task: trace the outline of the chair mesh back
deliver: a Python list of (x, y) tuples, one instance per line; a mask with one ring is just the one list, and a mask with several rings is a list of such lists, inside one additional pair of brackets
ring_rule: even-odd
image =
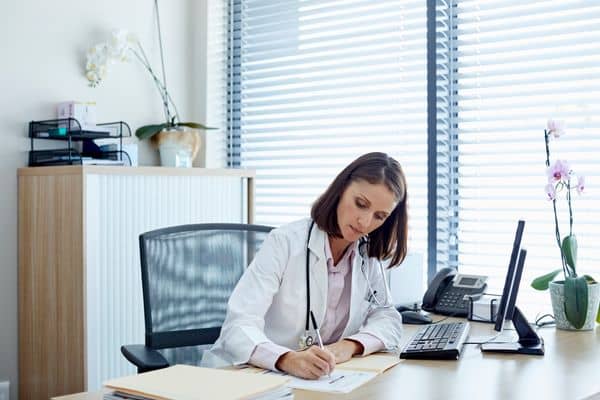
[(161, 353), (166, 360), (168, 361), (170, 365), (181, 364), (200, 366), (201, 362), (204, 351), (209, 349), (211, 345), (199, 345), (197, 346), (191, 346), (171, 348), (161, 349), (156, 350)]
[[(270, 228), (249, 225), (233, 224), (203, 224), (176, 227), (150, 232), (141, 236), (142, 268), (147, 339), (158, 334), (220, 327), (225, 319), (228, 299), (239, 279), (266, 237)], [(170, 363), (199, 364), (204, 346), (198, 347), (202, 340), (195, 341), (192, 337), (193, 346), (182, 347), (176, 340), (167, 347), (177, 347), (160, 350)], [(185, 343), (189, 344), (190, 338), (186, 338)]]

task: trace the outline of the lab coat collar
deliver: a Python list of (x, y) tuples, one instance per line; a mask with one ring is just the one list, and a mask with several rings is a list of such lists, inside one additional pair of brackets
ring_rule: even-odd
[[(324, 246), (327, 235), (324, 231), (320, 229), (315, 222), (312, 227), (312, 231), (309, 243), (308, 242), (308, 247), (313, 255), (316, 257), (317, 261), (319, 261), (325, 258)], [(313, 220), (309, 220), (308, 225), (309, 231)], [(311, 268), (312, 266), (312, 260), (311, 258)]]
[[(310, 251), (309, 264), (311, 292), (311, 308), (320, 327), (323, 324), (327, 305), (328, 281), (328, 272), (324, 247), (328, 235), (315, 224), (313, 226), (311, 236), (308, 245)], [(312, 221), (309, 219), (309, 229)]]
[[(317, 261), (324, 261), (326, 266), (327, 256), (325, 250), (325, 240), (329, 240), (327, 234), (318, 227), (316, 223), (313, 226), (312, 232), (308, 246), (313, 255), (317, 258)], [(353, 264), (355, 264), (358, 257), (360, 262), (362, 259), (358, 250), (358, 242), (352, 244), (350, 251), (354, 251), (354, 255), (353, 257), (354, 261)], [(309, 220), (309, 230), (311, 225), (312, 220)], [(312, 259), (311, 261), (311, 267), (312, 265)]]

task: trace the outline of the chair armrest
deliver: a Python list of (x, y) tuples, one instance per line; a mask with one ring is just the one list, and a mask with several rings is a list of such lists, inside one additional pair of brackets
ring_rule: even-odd
[(121, 351), (125, 358), (138, 368), (138, 373), (146, 372), (167, 367), (170, 365), (165, 358), (157, 351), (149, 348), (144, 345), (121, 345)]

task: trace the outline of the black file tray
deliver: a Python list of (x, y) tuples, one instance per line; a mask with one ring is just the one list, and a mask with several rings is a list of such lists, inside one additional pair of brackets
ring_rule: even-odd
[[(123, 137), (131, 136), (131, 130), (128, 124), (122, 121), (97, 124), (97, 130), (84, 130), (78, 120), (73, 118), (65, 118), (39, 121), (30, 121), (29, 126), (30, 149), (29, 156), (29, 166), (42, 166), (82, 164), (82, 157), (90, 157), (101, 159), (123, 160), (122, 141)], [(97, 139), (113, 139), (118, 140), (119, 150), (110, 154), (100, 152), (93, 141)], [(65, 147), (54, 149), (35, 150), (35, 141), (39, 139), (67, 142)], [(82, 148), (81, 152), (74, 148), (74, 142), (82, 142)]]
[(50, 150), (33, 150), (29, 152), (29, 166), (42, 166), (65, 165), (77, 165), (82, 164), (82, 158), (80, 153), (74, 149), (52, 149)]

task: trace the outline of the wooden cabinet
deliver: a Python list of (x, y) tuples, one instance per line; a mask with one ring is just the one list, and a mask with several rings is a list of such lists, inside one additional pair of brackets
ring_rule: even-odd
[(51, 396), (99, 389), (104, 380), (136, 372), (134, 368), (120, 355), (120, 344), (144, 343), (144, 332), (138, 239), (140, 233), (167, 226), (191, 223), (216, 222), (253, 222), (253, 172), (241, 170), (186, 169), (155, 167), (64, 166), (18, 169), (19, 201), (19, 390), (21, 399), (47, 399)]

